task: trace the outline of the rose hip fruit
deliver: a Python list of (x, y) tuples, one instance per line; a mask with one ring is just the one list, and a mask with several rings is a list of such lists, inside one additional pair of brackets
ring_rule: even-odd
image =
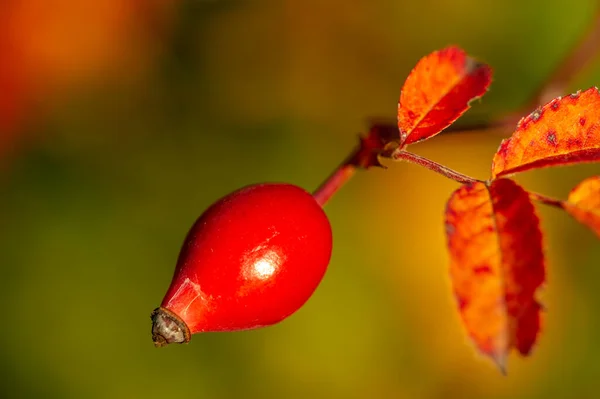
[(171, 284), (161, 304), (151, 315), (153, 340), (157, 348), (172, 343), (188, 343), (193, 333), (244, 330), (268, 326), (281, 321), (299, 309), (310, 297), (324, 276), (331, 256), (332, 232), (327, 216), (311, 194), (293, 184), (267, 183), (246, 187), (225, 196), (208, 208), (193, 225), (182, 247)]

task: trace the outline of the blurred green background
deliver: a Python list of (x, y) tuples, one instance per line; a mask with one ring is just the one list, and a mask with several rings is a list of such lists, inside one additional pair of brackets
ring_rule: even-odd
[[(447, 0), (393, 1), (107, 0), (99, 2), (68, 0), (5, 0), (0, 16), (0, 82), (3, 111), (0, 181), (0, 293), (4, 320), (0, 350), (0, 396), (7, 398), (550, 398), (594, 398), (600, 393), (600, 290), (600, 244), (592, 233), (555, 209), (539, 208), (546, 237), (549, 282), (541, 296), (548, 310), (543, 333), (532, 357), (510, 356), (508, 377), (501, 376), (491, 363), (477, 355), (462, 330), (449, 285), (443, 221), (444, 205), (457, 184), (407, 163), (360, 173), (326, 207), (334, 232), (334, 249), (329, 271), (313, 298), (295, 315), (277, 326), (249, 332), (196, 335), (189, 345), (155, 349), (151, 343), (149, 315), (165, 294), (182, 240), (195, 218), (215, 199), (243, 185), (265, 181), (286, 181), (313, 190), (355, 146), (357, 133), (365, 131), (371, 118), (394, 119), (400, 86), (420, 56), (454, 43), (493, 66), (495, 73), (491, 90), (459, 123), (466, 125), (496, 118), (523, 105), (590, 25), (598, 3), (592, 0), (573, 0), (568, 2)], [(510, 130), (447, 134), (413, 149), (470, 175), (486, 178), (497, 146)], [(599, 172), (598, 164), (525, 173), (517, 179), (530, 189), (562, 197), (581, 179)], [(574, 77), (570, 91), (600, 83), (599, 58)]]

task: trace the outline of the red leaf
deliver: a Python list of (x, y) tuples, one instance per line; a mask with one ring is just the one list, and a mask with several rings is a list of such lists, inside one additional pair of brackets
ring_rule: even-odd
[(596, 87), (563, 98), (559, 97), (553, 100), (521, 120), (517, 125), (517, 129), (510, 138), (503, 141), (494, 157), (492, 167), (492, 178), (532, 169), (586, 162), (600, 161), (600, 93)]
[(467, 56), (463, 50), (457, 47), (449, 47), (442, 50), (434, 52), (420, 60), (407, 78), (402, 89), (398, 106), (398, 127), (400, 131), (400, 142), (403, 146), (429, 138), (437, 134), (447, 127), (457, 119), (470, 107), (469, 103), (485, 93), (491, 81), (492, 72), (490, 67)]
[(536, 290), (545, 280), (544, 257), (542, 247), (542, 234), (539, 227), (539, 220), (527, 192), (510, 179), (500, 179), (492, 182), (489, 187), (482, 183), (464, 185), (454, 192), (447, 204), (446, 215), (447, 240), (450, 253), (450, 274), (462, 321), (469, 335), (481, 352), (491, 357), (501, 370), (505, 370), (506, 358), (511, 348), (515, 348), (523, 355), (528, 355), (537, 338), (540, 328), (540, 306), (535, 297)]
[(593, 176), (583, 181), (570, 192), (567, 202), (563, 202), (563, 206), (566, 211), (581, 223), (587, 225), (600, 239), (600, 176)]

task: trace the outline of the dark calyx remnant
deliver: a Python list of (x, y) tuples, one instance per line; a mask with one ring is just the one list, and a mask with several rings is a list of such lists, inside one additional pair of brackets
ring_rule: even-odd
[(172, 343), (189, 343), (191, 336), (189, 329), (183, 320), (178, 316), (165, 308), (159, 307), (153, 311), (151, 315), (152, 325), (152, 337), (155, 347), (162, 347)]

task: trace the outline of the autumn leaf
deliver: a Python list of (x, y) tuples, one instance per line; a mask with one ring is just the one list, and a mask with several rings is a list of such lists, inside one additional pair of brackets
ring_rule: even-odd
[(600, 91), (594, 87), (582, 92), (578, 92), (563, 98), (558, 97), (519, 121), (517, 128), (511, 137), (503, 141), (493, 159), (492, 168), (492, 178), (532, 169), (586, 162), (600, 161)]
[(470, 106), (470, 102), (484, 94), (491, 82), (492, 71), (488, 65), (480, 63), (469, 57), (462, 49), (455, 47), (449, 47), (442, 50), (434, 52), (419, 61), (406, 80), (402, 89), (398, 106), (398, 127), (400, 131), (400, 144), (403, 146), (427, 139), (439, 133), (462, 115)]
[(579, 222), (586, 225), (591, 229), (600, 237), (600, 176), (593, 176), (583, 181), (572, 190), (569, 195), (567, 201), (563, 203), (563, 208)]
[(481, 182), (464, 185), (454, 192), (447, 204), (446, 215), (446, 225), (447, 241), (450, 254), (450, 275), (461, 318), (468, 334), (481, 352), (493, 359), (501, 371), (505, 371), (507, 354), (514, 347), (523, 355), (528, 355), (536, 341), (540, 328), (540, 306), (535, 297), (536, 291), (545, 280), (545, 269), (539, 220), (527, 192), (510, 179), (497, 179), (488, 186)]

